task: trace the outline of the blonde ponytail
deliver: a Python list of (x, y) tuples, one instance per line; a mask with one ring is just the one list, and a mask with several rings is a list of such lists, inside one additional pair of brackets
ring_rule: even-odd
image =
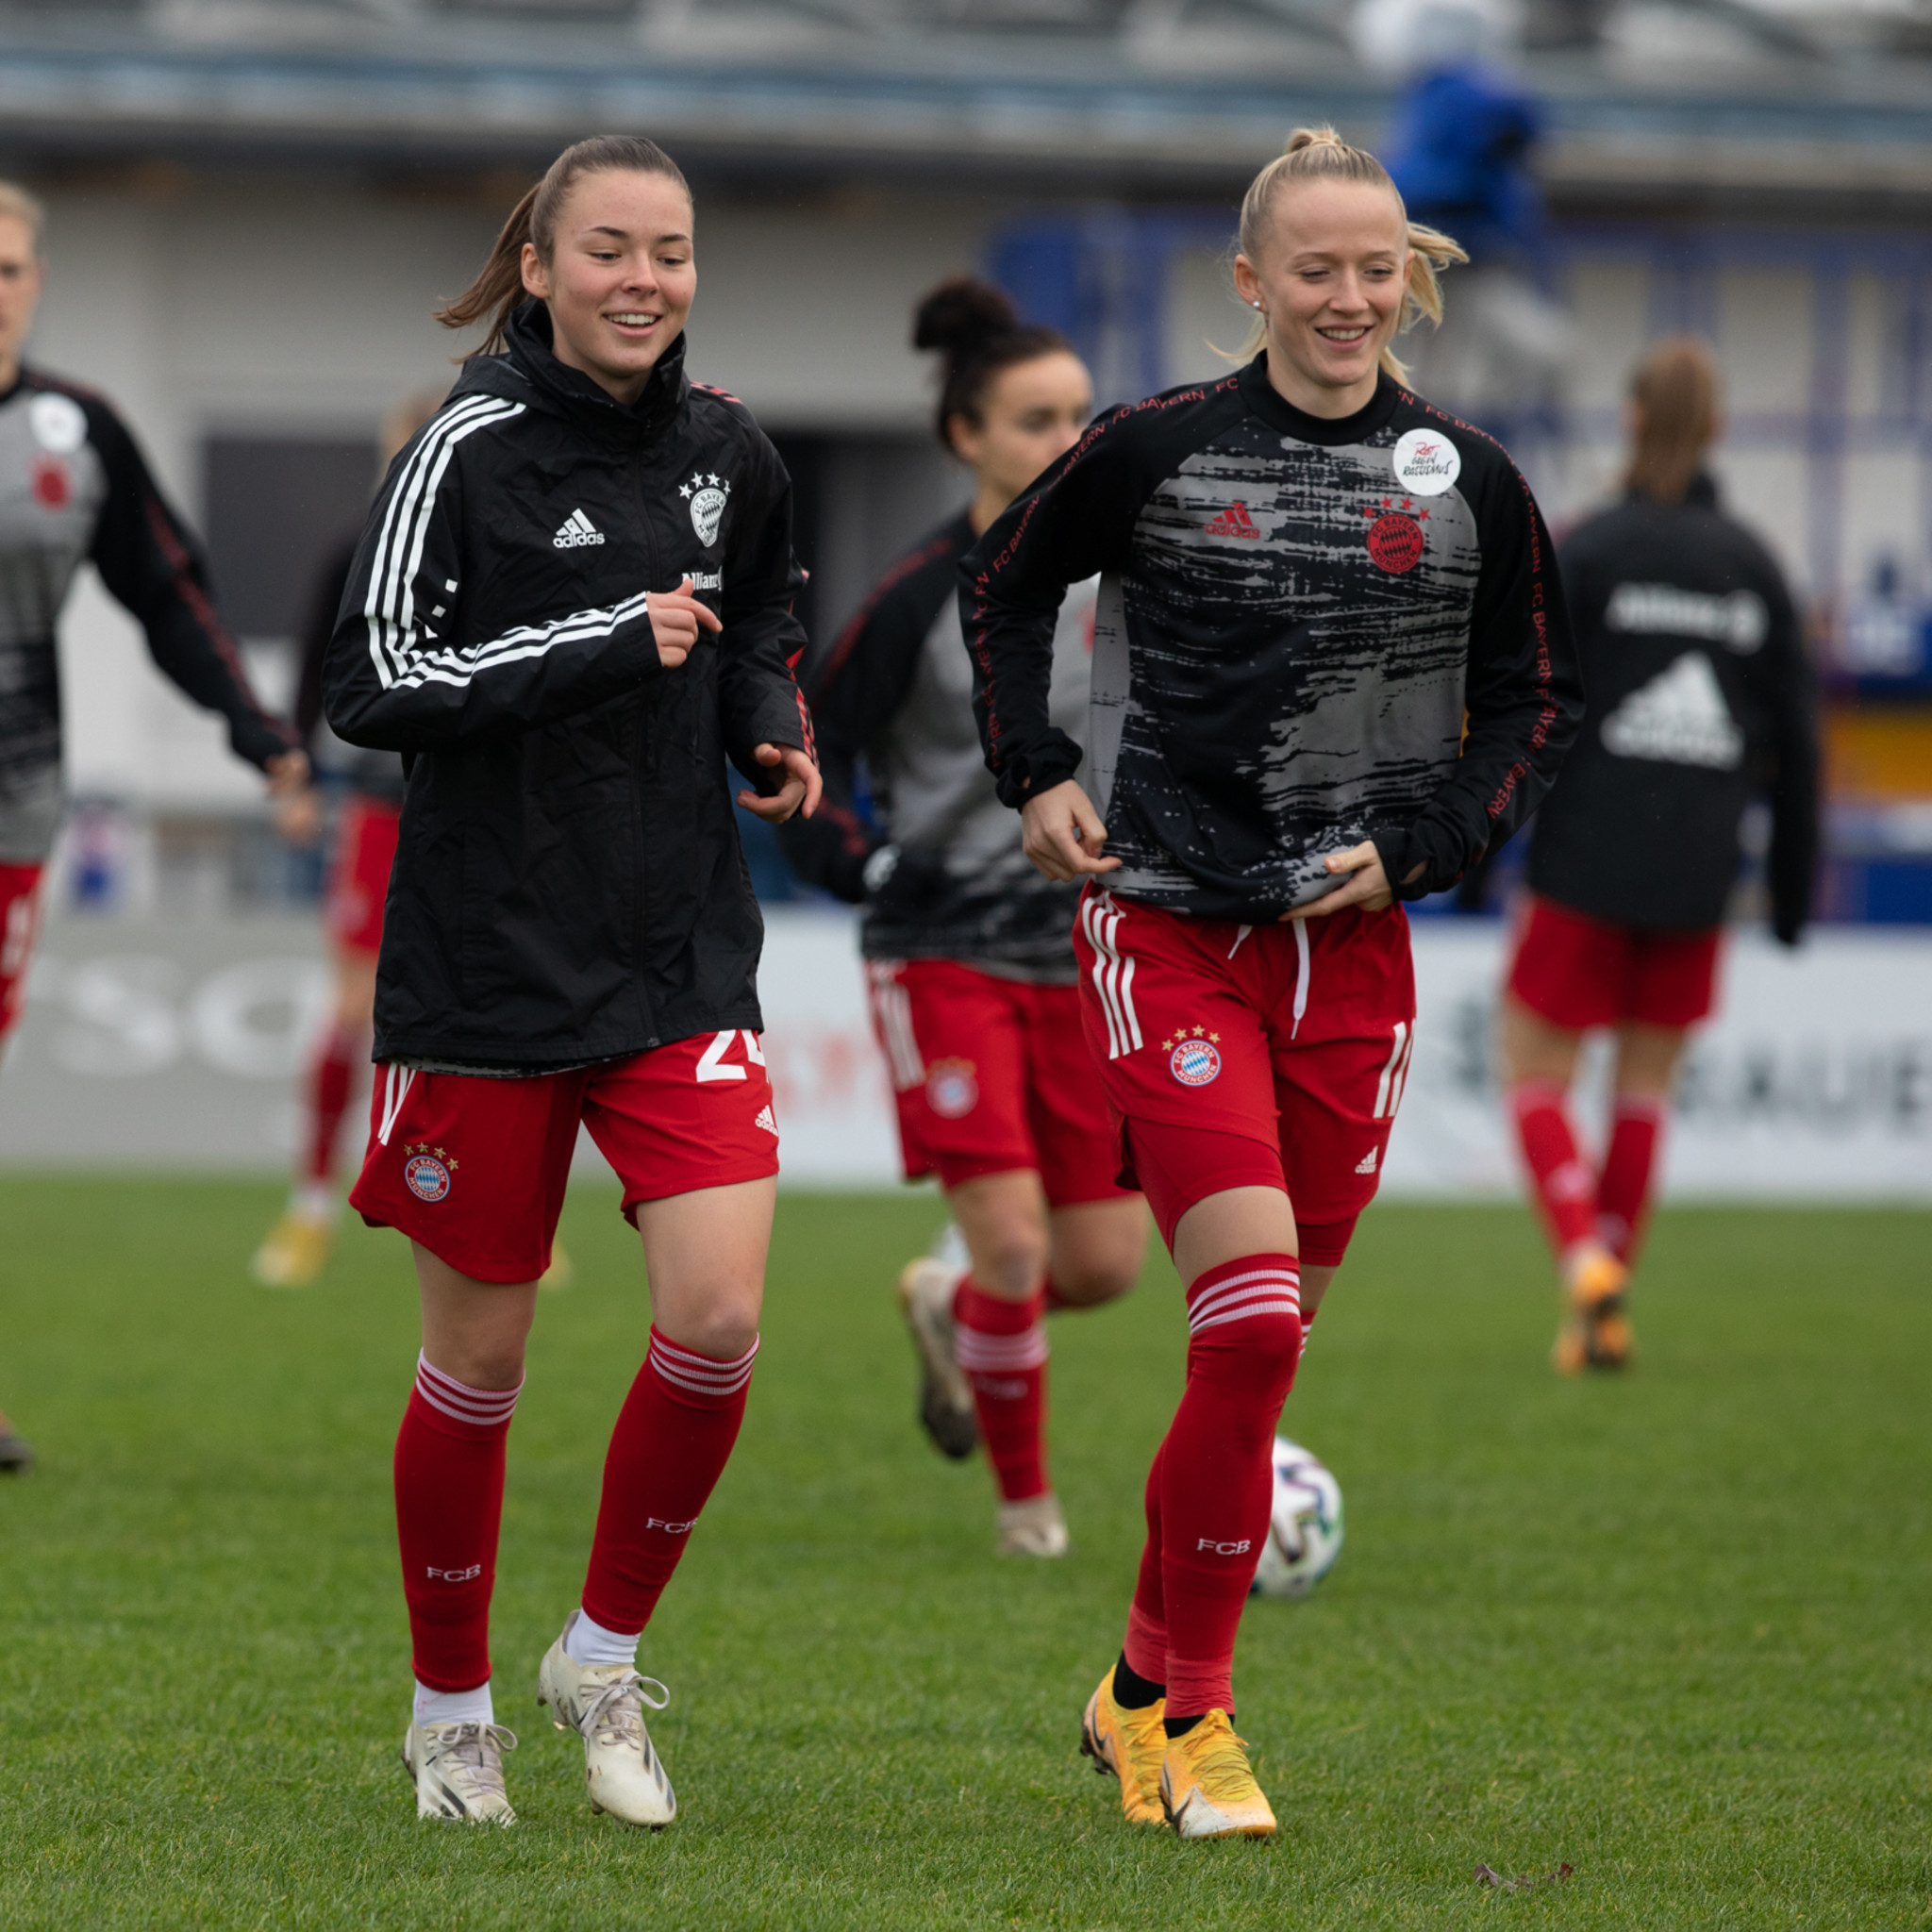
[(1661, 340), (1650, 349), (1633, 375), (1630, 387), (1634, 422), (1633, 449), (1624, 478), (1626, 491), (1665, 506), (1683, 502), (1717, 431), (1721, 397), (1719, 369), (1708, 346), (1699, 338), (1681, 336)]
[[(1247, 190), (1241, 208), (1238, 246), (1251, 262), (1257, 260), (1268, 233), (1276, 200), (1285, 187), (1312, 180), (1334, 180), (1374, 186), (1388, 191), (1407, 222), (1407, 244), (1411, 254), (1397, 332), (1404, 335), (1422, 320), (1438, 326), (1444, 313), (1440, 274), (1452, 264), (1468, 262), (1468, 255), (1452, 238), (1430, 226), (1408, 221), (1398, 189), (1374, 154), (1344, 142), (1331, 126), (1294, 129), (1280, 155), (1261, 169)], [(1379, 366), (1397, 381), (1407, 382), (1407, 367), (1394, 353), (1392, 343), (1382, 349)], [(1252, 358), (1265, 341), (1265, 325), (1257, 318), (1241, 353), (1241, 359)]]

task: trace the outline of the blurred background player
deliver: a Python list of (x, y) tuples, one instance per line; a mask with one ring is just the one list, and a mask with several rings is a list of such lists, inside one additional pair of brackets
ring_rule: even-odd
[[(1273, 1834), (1277, 1823), (1233, 1727), (1232, 1659), (1239, 1623), (1271, 1519), (1271, 1441), (1313, 1316), (1376, 1189), (1413, 1037), (1414, 986), (1404, 899), (1443, 889), (1535, 807), (1582, 711), (1547, 535), (1528, 489), (1499, 447), (1415, 398), (1390, 346), (1400, 326), (1441, 310), (1434, 268), (1461, 255), (1446, 237), (1412, 224), (1380, 163), (1326, 129), (1304, 130), (1253, 181), (1242, 207), (1235, 288), (1257, 312), (1254, 359), (1231, 376), (1112, 411), (991, 527), (961, 566), (967, 641), (981, 669), (974, 701), (1001, 798), (1021, 809), (1027, 852), (1051, 878), (1086, 881), (1077, 930), (1083, 1018), (1122, 1139), (1185, 1284), (1190, 1328), (1185, 1391), (1146, 1486), (1147, 1540), (1122, 1651), (1087, 1705), (1082, 1747), (1118, 1778), (1125, 1816), (1196, 1839)], [(1101, 571), (1086, 789), (1074, 777), (1084, 753), (1049, 716), (1052, 621), (1067, 586)]]
[[(891, 567), (808, 682), (808, 693), (830, 803), (814, 820), (787, 827), (787, 845), (806, 877), (866, 907), (860, 930), (874, 1026), (892, 1078), (906, 1176), (938, 1174), (970, 1260), (966, 1267), (938, 1257), (908, 1262), (897, 1289), (923, 1365), (922, 1420), (940, 1449), (959, 1457), (983, 1439), (999, 1490), (996, 1545), (1003, 1554), (1061, 1555), (1069, 1541), (1045, 1458), (1046, 1308), (1091, 1307), (1125, 1292), (1143, 1260), (1146, 1219), (1140, 1196), (1123, 1191), (1103, 1092), (1080, 1032), (1072, 933), (1079, 887), (1045, 879), (1022, 853), (1019, 821), (999, 800), (980, 749), (957, 592), (958, 560), (1016, 495), (1077, 441), (1092, 410), (1090, 375), (1066, 340), (1053, 329), (1020, 325), (1009, 299), (988, 284), (964, 276), (938, 286), (916, 308), (913, 343), (942, 356), (938, 437), (974, 473), (973, 501)], [(1085, 736), (1096, 584), (1069, 592), (1055, 625), (1050, 711), (1059, 728)], [(876, 830), (853, 809), (862, 764)]]
[(358, 547), (324, 679), (329, 723), (344, 741), (412, 758), (377, 971), (375, 1046), (381, 1066), (355, 1208), (412, 1240), (424, 1343), (394, 1455), (397, 1526), (417, 1682), (403, 1753), (421, 1817), (511, 1824), (501, 1755), (515, 1740), (494, 1722), (488, 1637), (508, 1432), (523, 1381), (525, 1345), (580, 1127), (586, 1125), (623, 1182), (622, 1209), (641, 1236), (651, 1308), (648, 1346), (612, 1431), (583, 1594), (539, 1667), (538, 1700), (579, 1738), (591, 1807), (638, 1827), (668, 1824), (677, 1806), (642, 1716), (661, 1690), (634, 1668), (638, 1644), (737, 1440), (753, 1372), (779, 1160), (755, 980), (763, 930), (739, 844), (725, 759), (757, 778), (737, 802), (777, 824), (819, 795), (805, 706), (788, 665), (806, 643), (795, 616), (790, 476), (741, 402), (687, 379), (684, 328), (696, 290), (691, 194), (671, 158), (643, 139), (605, 136), (569, 147), (512, 212), (475, 284), (438, 319), (489, 329), (448, 400), (390, 472)]
[[(1635, 373), (1627, 416), (1631, 448), (1623, 501), (1578, 525), (1560, 545), (1561, 569), (1589, 694), (1585, 725), (1535, 824), (1524, 904), (1502, 1006), (1502, 1050), (1516, 1137), (1556, 1253), (1569, 1307), (1553, 1356), (1563, 1373), (1624, 1366), (1632, 1344), (1624, 1291), (1645, 1223), (1664, 1112), (1689, 1028), (1711, 1012), (1723, 920), (1739, 870), (1740, 819), (1753, 797), (1768, 793), (1773, 816), (1767, 876), (1773, 929), (1781, 943), (1796, 945), (1808, 915), (1817, 846), (1818, 756), (1811, 675), (1791, 595), (1764, 544), (1723, 510), (1704, 460), (1721, 427), (1718, 368), (1701, 341), (1678, 337), (1654, 346)], [(1581, 1156), (1567, 1103), (1585, 1030), (1615, 1029), (1614, 1099), (1605, 1155), (1595, 1170)]]
[[(323, 911), (334, 981), (331, 1022), (316, 1044), (306, 1076), (300, 1165), (286, 1210), (252, 1258), (251, 1273), (264, 1286), (293, 1289), (313, 1282), (330, 1254), (340, 1208), (337, 1181), (340, 1130), (369, 1058), (384, 902), (394, 855), (405, 784), (403, 761), (393, 751), (358, 749), (332, 738), (323, 718), (322, 667), (361, 530), (346, 534), (318, 574), (302, 639), (294, 722), (322, 782), (282, 802), (278, 826), (293, 842), (311, 845), (320, 834), (330, 791), (337, 794), (337, 812)], [(378, 480), (442, 399), (427, 394), (406, 398), (382, 422)]]
[[(157, 667), (192, 701), (225, 717), (234, 752), (265, 772), (277, 797), (301, 791), (309, 769), (291, 728), (261, 708), (217, 614), (198, 543), (158, 491), (129, 431), (102, 396), (22, 361), (44, 283), (43, 210), (32, 195), (0, 181), (0, 1051), (19, 1019), (41, 914), (42, 875), (62, 811), (61, 688), (56, 638), (59, 617), (81, 564), (92, 561), (108, 591), (140, 622)], [(0, 1416), (0, 1470), (26, 1468), (31, 1453)]]

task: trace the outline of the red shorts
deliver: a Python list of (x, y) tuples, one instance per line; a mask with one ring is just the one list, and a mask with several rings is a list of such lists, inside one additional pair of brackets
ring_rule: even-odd
[(1049, 1205), (1058, 1207), (1121, 1197), (1115, 1145), (1104, 1093), (1080, 1029), (1076, 988), (1008, 980), (954, 960), (868, 961), (873, 1022), (895, 1088), (904, 1170), (908, 1180), (935, 1172), (947, 1188), (987, 1174), (1038, 1170)]
[(345, 804), (338, 827), (325, 892), (325, 924), (334, 943), (344, 950), (375, 955), (380, 950), (386, 895), (397, 846), (400, 808), (354, 793)]
[(40, 891), (43, 869), (41, 864), (0, 863), (0, 1042), (4, 1042), (17, 1023), (24, 1006), (27, 976), (40, 926), (42, 895)]
[(1255, 926), (1179, 916), (1088, 887), (1075, 934), (1083, 1022), (1119, 1128), (1123, 1175), (1143, 1181), (1168, 1241), (1181, 1213), (1210, 1194), (1240, 1184), (1285, 1187), (1301, 1228), (1303, 1259), (1323, 1265), (1339, 1264), (1355, 1221), (1376, 1191), (1412, 1048), (1415, 997), (1407, 917), (1400, 908)]
[(623, 1182), (623, 1212), (634, 1222), (637, 1204), (776, 1174), (778, 1138), (771, 1088), (757, 1034), (725, 1031), (675, 1042), (629, 1058), (548, 1075), (501, 1079), (380, 1067), (374, 1085), (370, 1138), (361, 1173), (349, 1200), (370, 1224), (394, 1226), (467, 1276), (504, 1284), (532, 1281), (546, 1270), (581, 1121)]
[(1521, 924), (1507, 982), (1509, 991), (1526, 1007), (1557, 1026), (1579, 1031), (1630, 1020), (1664, 1027), (1685, 1027), (1707, 1017), (1712, 1009), (1722, 928), (1677, 930), (1639, 928), (1595, 920), (1546, 898), (1532, 896)]

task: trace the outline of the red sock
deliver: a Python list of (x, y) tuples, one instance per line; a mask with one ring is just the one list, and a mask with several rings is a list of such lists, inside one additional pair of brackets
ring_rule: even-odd
[(1004, 1501), (1016, 1502), (1039, 1496), (1049, 1491), (1043, 1449), (1047, 1342), (1043, 1323), (1045, 1297), (1042, 1290), (1022, 1302), (996, 1297), (978, 1288), (968, 1276), (960, 1281), (954, 1301), (958, 1358), (973, 1391), (979, 1429)]
[(1577, 1243), (1594, 1236), (1596, 1185), (1593, 1175), (1580, 1157), (1567, 1108), (1567, 1090), (1553, 1082), (1523, 1082), (1511, 1091), (1510, 1102), (1521, 1149), (1559, 1257)]
[(336, 1172), (336, 1151), (341, 1120), (348, 1107), (357, 1061), (367, 1054), (363, 1041), (347, 1028), (338, 1024), (325, 1036), (310, 1067), (308, 1083), (309, 1132), (305, 1175), (311, 1181), (327, 1182)]
[(1658, 1100), (1622, 1095), (1617, 1100), (1612, 1129), (1596, 1194), (1596, 1222), (1599, 1238), (1621, 1261), (1631, 1262), (1641, 1239), (1650, 1203), (1652, 1178), (1663, 1118), (1663, 1104)]
[(1292, 1382), (1301, 1346), (1298, 1264), (1291, 1255), (1261, 1254), (1238, 1258), (1203, 1274), (1188, 1290), (1191, 1332), (1186, 1390), (1159, 1456), (1162, 1607), (1167, 1634), (1166, 1716), (1173, 1720), (1232, 1707), (1231, 1669), (1236, 1634), (1269, 1524), (1273, 1490), (1270, 1450), (1276, 1423)]
[(394, 1485), (405, 1593), (410, 1623), (415, 1677), (428, 1689), (451, 1692), (475, 1689), (491, 1679), (488, 1627), (502, 1506), (507, 1438), (520, 1389), (484, 1391), (468, 1388), (419, 1357), (417, 1379), (399, 1432), (394, 1459)]
[(1161, 1474), (1165, 1446), (1164, 1442), (1153, 1460), (1144, 1494), (1144, 1510), (1148, 1533), (1142, 1553), (1134, 1598), (1122, 1651), (1132, 1670), (1147, 1681), (1165, 1685), (1167, 1674), (1167, 1631), (1161, 1580), (1161, 1521), (1160, 1499)]
[(721, 1362), (672, 1343), (653, 1325), (646, 1357), (618, 1418), (608, 1453), (599, 1512), (582, 1602), (586, 1614), (607, 1629), (625, 1634), (643, 1630), (689, 1541), (689, 1535), (727, 1461), (742, 1421), (758, 1342), (735, 1359)]

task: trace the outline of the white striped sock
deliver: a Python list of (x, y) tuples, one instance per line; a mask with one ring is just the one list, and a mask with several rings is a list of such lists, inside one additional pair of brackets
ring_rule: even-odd
[(525, 1383), (523, 1378), (508, 1390), (480, 1390), (470, 1388), (434, 1367), (420, 1352), (415, 1390), (425, 1403), (452, 1419), (481, 1426), (508, 1424)]
[(757, 1338), (741, 1356), (727, 1361), (703, 1357), (671, 1341), (652, 1327), (647, 1360), (656, 1374), (670, 1387), (720, 1403), (739, 1393), (748, 1385), (759, 1346)]

